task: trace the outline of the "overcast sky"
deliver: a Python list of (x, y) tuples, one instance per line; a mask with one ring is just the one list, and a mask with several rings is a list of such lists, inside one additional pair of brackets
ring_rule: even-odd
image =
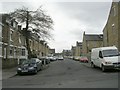
[[(2, 7), (0, 11), (1, 12), (8, 12), (12, 11), (16, 8), (21, 8), (19, 7), (25, 6), (29, 7), (29, 8), (34, 10), (38, 8), (41, 4), (42, 5), (44, 10), (51, 16), (54, 22), (54, 29), (52, 32), (54, 40), (49, 41), (49, 46), (56, 49), (56, 52), (60, 52), (64, 49), (71, 49), (71, 46), (76, 44), (76, 41), (80, 41), (81, 42), (83, 38), (82, 39), (84, 30), (86, 33), (93, 34), (101, 34), (103, 30), (105, 24), (107, 20), (110, 9), (111, 4), (111, 0), (109, 0), (106, 2), (95, 2), (79, 1), (73, 2), (68, 1), (64, 2), (60, 1), (62, 2), (55, 1), (51, 2), (33, 2), (30, 0), (31, 2), (5, 2), (0, 4), (0, 8), (2, 4)], [(38, 0), (34, 0), (36, 1)]]

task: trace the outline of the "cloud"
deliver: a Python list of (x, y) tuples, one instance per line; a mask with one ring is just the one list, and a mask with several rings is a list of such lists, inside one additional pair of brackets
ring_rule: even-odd
[[(41, 5), (42, 5), (44, 10), (51, 16), (54, 22), (54, 31), (51, 32), (54, 34), (54, 40), (49, 41), (49, 44), (51, 48), (56, 48), (57, 53), (58, 52), (60, 52), (64, 49), (70, 49), (72, 45), (75, 45), (76, 41), (82, 41), (82, 36), (84, 31), (86, 31), (86, 33), (102, 33), (103, 28), (107, 20), (111, 4), (111, 2), (43, 2), (39, 2), (31, 0), (29, 1), (32, 1), (28, 3), (20, 2), (14, 2), (3, 3), (3, 6), (6, 8), (2, 8), (4, 9), (2, 10), (7, 12), (13, 10), (13, 9), (21, 7), (23, 5), (28, 6), (32, 9), (36, 9)], [(7, 7), (5, 7), (6, 5)]]
[[(56, 20), (55, 18), (56, 24), (55, 30), (56, 34), (56, 40), (58, 41), (60, 40), (64, 42), (65, 40), (69, 40), (65, 43), (69, 43), (67, 45), (68, 47), (72, 45), (77, 41), (82, 41), (83, 36), (82, 36), (84, 31), (86, 31), (86, 33), (93, 33), (95, 34), (102, 33), (103, 28), (107, 19), (109, 13), (111, 2), (80, 2), (63, 2), (59, 3), (54, 3), (56, 8), (55, 9), (57, 10), (55, 14), (54, 12), (54, 16), (56, 16)], [(56, 45), (58, 51), (62, 50), (61, 46), (62, 47), (66, 47), (66, 44), (61, 44), (57, 47)], [(59, 35), (58, 33), (59, 31)]]
[(69, 18), (75, 19), (77, 20), (85, 26), (101, 27), (107, 18), (109, 13), (109, 8), (111, 4), (110, 2), (65, 2), (63, 3), (57, 3), (60, 10), (65, 14), (69, 16)]

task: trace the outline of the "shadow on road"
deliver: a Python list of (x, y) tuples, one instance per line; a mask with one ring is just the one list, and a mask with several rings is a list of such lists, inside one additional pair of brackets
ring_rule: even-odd
[[(104, 72), (106, 73), (116, 73), (120, 72), (120, 69), (109, 69)], [(90, 68), (98, 70), (102, 72), (101, 68), (97, 67), (93, 68), (92, 67)]]

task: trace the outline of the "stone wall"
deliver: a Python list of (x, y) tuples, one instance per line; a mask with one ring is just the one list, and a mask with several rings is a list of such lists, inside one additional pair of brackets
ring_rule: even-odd
[(15, 67), (18, 66), (18, 62), (17, 59), (5, 59), (7, 60), (3, 59), (2, 62), (2, 69)]

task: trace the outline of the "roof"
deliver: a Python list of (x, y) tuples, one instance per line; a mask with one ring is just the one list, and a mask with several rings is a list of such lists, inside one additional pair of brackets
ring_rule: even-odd
[(117, 47), (113, 46), (107, 46), (109, 47), (105, 47), (93, 48), (93, 50), (97, 49), (106, 50), (113, 49), (117, 49)]
[(107, 47), (101, 47), (101, 50), (107, 50), (112, 49), (116, 49), (118, 48), (114, 46), (111, 46)]
[(82, 46), (82, 42), (78, 42), (77, 41), (76, 46)]
[(100, 35), (94, 34), (86, 34), (85, 37), (86, 41), (102, 41), (103, 39), (103, 34), (98, 34)]

